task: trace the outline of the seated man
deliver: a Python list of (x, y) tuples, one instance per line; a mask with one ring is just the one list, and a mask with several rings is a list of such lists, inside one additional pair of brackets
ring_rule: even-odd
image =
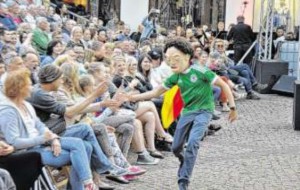
[(238, 65), (235, 65), (236, 63), (228, 57), (226, 56), (225, 52), (227, 48), (227, 44), (226, 41), (218, 39), (214, 41), (212, 48), (212, 52), (215, 51), (219, 53), (220, 55), (224, 57), (225, 63), (229, 68), (237, 71), (240, 76), (245, 78), (249, 80), (251, 83), (253, 90), (258, 91), (260, 91), (268, 87), (268, 85), (266, 84), (262, 84), (258, 83), (252, 71), (248, 65), (243, 63)]

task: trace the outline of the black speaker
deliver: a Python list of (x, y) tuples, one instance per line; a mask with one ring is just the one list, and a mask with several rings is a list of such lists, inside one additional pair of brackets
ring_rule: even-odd
[(275, 84), (272, 89), (273, 91), (285, 93), (292, 94), (294, 93), (294, 82), (298, 79), (295, 77), (286, 75), (282, 75), (279, 79)]
[(298, 80), (296, 80), (294, 84), (294, 94), (293, 111), (293, 124), (294, 130), (300, 130), (300, 81)]
[(275, 60), (258, 60), (256, 61), (255, 70), (255, 76), (258, 82), (264, 84), (269, 83), (272, 77), (278, 79), (282, 75), (287, 75), (288, 73), (288, 62)]

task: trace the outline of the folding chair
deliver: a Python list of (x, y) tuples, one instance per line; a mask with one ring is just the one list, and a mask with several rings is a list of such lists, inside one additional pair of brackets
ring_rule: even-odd
[(68, 182), (69, 172), (69, 170), (67, 166), (62, 168), (63, 169), (59, 170), (55, 168), (48, 166), (46, 166), (42, 168), (42, 173), (39, 177), (35, 182), (33, 188), (32, 186), (31, 190), (61, 190), (65, 188)]

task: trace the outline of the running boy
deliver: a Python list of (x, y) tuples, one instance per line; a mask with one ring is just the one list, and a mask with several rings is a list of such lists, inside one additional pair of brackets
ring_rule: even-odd
[[(211, 71), (205, 68), (201, 68), (197, 65), (191, 65), (191, 59), (193, 56), (193, 50), (191, 44), (183, 38), (175, 38), (167, 42), (164, 50), (167, 64), (171, 67), (173, 74), (168, 78), (164, 82), (161, 86), (143, 94), (133, 95), (129, 97), (129, 101), (134, 101), (147, 100), (159, 96), (175, 85), (179, 86), (184, 103), (184, 107), (176, 129), (172, 146), (172, 150), (175, 155), (180, 160), (180, 166), (178, 172), (178, 184), (180, 190), (187, 190), (191, 175), (194, 167), (198, 152), (200, 140), (203, 136), (212, 117), (212, 113), (215, 107), (214, 103), (212, 87), (214, 85), (220, 86), (228, 98), (230, 110), (229, 117), (229, 121), (232, 122), (237, 119), (237, 114), (234, 99), (229, 87), (217, 76)], [(186, 150), (182, 149), (188, 136)]]

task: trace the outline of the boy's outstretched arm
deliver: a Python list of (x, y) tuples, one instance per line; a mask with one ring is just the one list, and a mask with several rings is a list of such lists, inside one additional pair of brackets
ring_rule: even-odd
[(153, 98), (158, 97), (162, 94), (167, 91), (166, 87), (165, 89), (162, 85), (150, 91), (140, 94), (133, 95), (129, 96), (129, 101), (137, 101), (148, 100)]

